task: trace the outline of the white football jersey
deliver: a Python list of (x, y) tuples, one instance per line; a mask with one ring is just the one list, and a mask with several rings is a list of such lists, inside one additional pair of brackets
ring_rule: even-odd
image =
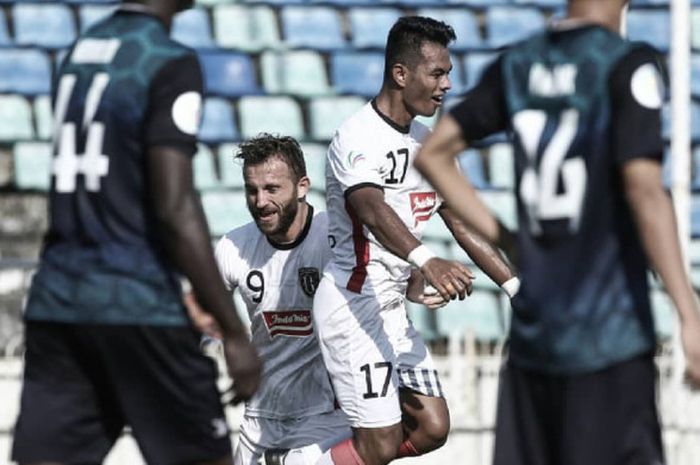
[(426, 223), (440, 206), (440, 200), (435, 191), (413, 166), (413, 162), (423, 140), (431, 131), (428, 127), (414, 120), (408, 129), (400, 127), (380, 113), (372, 101), (366, 105), (344, 122), (336, 132), (327, 153), (326, 179), (326, 197), (329, 220), (329, 237), (333, 251), (333, 257), (326, 271), (337, 285), (357, 293), (376, 296), (385, 304), (395, 299), (397, 293), (404, 295), (410, 273), (410, 264), (385, 249), (355, 215), (345, 196), (354, 189), (368, 185), (375, 185), (383, 189), (385, 202), (395, 211), (411, 233), (420, 240)]
[(250, 317), (252, 339), (264, 364), (260, 389), (246, 405), (246, 415), (274, 419), (298, 418), (333, 411), (335, 407), (335, 398), (313, 328), (311, 313), (313, 297), (322, 272), (331, 255), (328, 239), (328, 220), (325, 211), (309, 217), (302, 233), (294, 243), (282, 246), (271, 243), (253, 222), (233, 230), (221, 238), (215, 247), (215, 255), (228, 290), (239, 288)]

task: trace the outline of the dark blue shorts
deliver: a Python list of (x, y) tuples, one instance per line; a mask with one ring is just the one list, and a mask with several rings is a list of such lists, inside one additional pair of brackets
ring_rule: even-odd
[(167, 465), (216, 460), (231, 456), (231, 443), (216, 383), (216, 368), (213, 361), (200, 353), (198, 336), (191, 327), (72, 324), (28, 321), (26, 329), (25, 370), (20, 413), (15, 431), (12, 457), (19, 463), (52, 462), (71, 464), (96, 464), (101, 462), (122, 432), (125, 425), (129, 427), (149, 465)]

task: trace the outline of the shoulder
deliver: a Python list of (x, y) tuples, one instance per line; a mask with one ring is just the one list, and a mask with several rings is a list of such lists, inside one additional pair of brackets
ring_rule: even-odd
[(419, 142), (421, 142), (432, 132), (430, 128), (422, 122), (416, 120), (412, 120), (411, 127), (410, 129), (412, 137)]
[(336, 148), (345, 147), (350, 147), (356, 144), (361, 144), (368, 136), (368, 131), (371, 131), (373, 126), (372, 122), (371, 105), (368, 103), (345, 120), (337, 129), (332, 141), (331, 146)]

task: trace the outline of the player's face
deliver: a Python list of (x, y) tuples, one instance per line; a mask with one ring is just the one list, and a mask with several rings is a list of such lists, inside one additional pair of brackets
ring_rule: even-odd
[(432, 116), (442, 104), (447, 91), (452, 87), (448, 75), (452, 68), (450, 56), (448, 49), (439, 44), (432, 42), (424, 42), (421, 48), (422, 58), (413, 69), (407, 68), (405, 86), (403, 90), (403, 94), (405, 105), (413, 115)]
[(244, 171), (244, 178), (247, 206), (256, 224), (263, 234), (274, 238), (284, 236), (292, 224), (298, 212), (298, 203), (299, 193), (298, 184), (293, 181), (294, 174), (286, 162), (279, 158), (273, 157), (260, 164), (246, 167)]

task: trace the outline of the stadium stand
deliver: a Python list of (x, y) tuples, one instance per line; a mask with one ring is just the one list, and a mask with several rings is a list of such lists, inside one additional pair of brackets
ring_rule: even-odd
[(349, 116), (366, 103), (365, 99), (354, 96), (342, 96), (338, 97), (321, 97), (313, 99), (310, 103), (309, 107), (311, 130), (311, 135), (313, 139), (323, 141), (329, 141), (332, 137), (339, 125)]
[(238, 150), (238, 145), (233, 143), (226, 143), (220, 145), (218, 149), (217, 157), (222, 187), (232, 189), (243, 189), (242, 168), (242, 163), (234, 158)]
[(259, 94), (260, 90), (257, 82), (254, 62), (249, 55), (222, 50), (201, 51), (199, 57), (204, 75), (205, 91), (209, 94), (230, 97), (255, 94)]
[(388, 33), (391, 27), (394, 23), (402, 14), (400, 10), (395, 8), (378, 8), (356, 7), (350, 9), (348, 14), (352, 35), (351, 44), (356, 49), (370, 48), (379, 49), (384, 49), (386, 42)]
[(295, 6), (285, 6), (281, 12), (281, 18), (285, 41), (288, 46), (294, 48), (303, 47), (321, 50), (328, 50), (344, 48), (346, 43), (342, 30), (341, 19), (338, 11), (330, 7), (322, 6), (299, 7)]
[(238, 140), (238, 132), (236, 122), (231, 104), (228, 100), (217, 97), (210, 97), (205, 99), (203, 107), (203, 112), (201, 124), (199, 132), (199, 139), (204, 142), (213, 143)]
[(12, 7), (12, 17), (14, 21), (14, 40), (17, 45), (28, 46), (37, 46), (50, 49), (66, 48), (76, 38), (76, 27), (72, 11), (68, 5), (57, 3), (15, 3)]
[(15, 144), (13, 152), (14, 172), (14, 179), (15, 185), (18, 189), (37, 190), (47, 192), (50, 186), (50, 176), (52, 161), (52, 152), (50, 143), (38, 142), (19, 142)]
[(307, 97), (327, 94), (331, 91), (328, 81), (325, 64), (320, 53), (310, 50), (298, 50), (285, 52), (267, 51), (262, 54), (260, 59), (263, 87), (267, 94), (289, 94)]
[(32, 122), (32, 111), (29, 102), (22, 96), (14, 94), (0, 95), (0, 142), (11, 142), (17, 140), (29, 140), (34, 138), (35, 134)]
[(84, 4), (79, 7), (79, 17), (80, 31), (82, 32), (86, 30), (91, 26), (108, 16), (117, 7), (113, 5), (91, 4)]
[(278, 48), (281, 44), (277, 18), (273, 9), (266, 5), (255, 6), (235, 5), (225, 4), (227, 5), (217, 5), (213, 10), (213, 27), (217, 44), (222, 47), (237, 49), (249, 52), (256, 52), (270, 48)]
[(0, 46), (8, 46), (11, 44), (11, 40), (10, 35), (8, 31), (8, 28), (6, 16), (4, 10), (0, 9)]
[(27, 95), (46, 94), (50, 92), (51, 76), (51, 64), (48, 56), (44, 51), (36, 49), (0, 49), (0, 93), (17, 93)]
[(221, 186), (217, 176), (216, 161), (210, 148), (207, 145), (199, 143), (198, 145), (198, 149), (193, 159), (194, 183), (196, 188), (201, 191), (215, 190)]
[(535, 8), (524, 8), (512, 6), (495, 6), (488, 9), (486, 16), (486, 22), (488, 42), (489, 46), (493, 48), (498, 48), (522, 39), (532, 32), (536, 31), (544, 26), (544, 17), (542, 12)]
[(643, 40), (648, 42), (663, 52), (668, 52), (670, 43), (670, 27), (669, 14), (667, 10), (632, 10), (628, 13), (627, 20), (628, 34), (630, 39), (635, 40)]
[(453, 50), (462, 51), (470, 49), (481, 48), (483, 44), (479, 29), (479, 21), (475, 14), (470, 11), (465, 9), (449, 8), (436, 8), (424, 8), (417, 10), (419, 15), (431, 17), (442, 21), (452, 26), (456, 33), (457, 37), (455, 41), (450, 48)]
[(36, 137), (41, 140), (50, 140), (53, 127), (51, 104), (50, 97), (47, 95), (42, 95), (35, 98), (33, 102), (33, 109), (36, 128)]
[(276, 133), (289, 135), (298, 139), (305, 139), (306, 134), (304, 127), (302, 111), (297, 101), (288, 96), (250, 96), (239, 99), (239, 114), (241, 126), (241, 138), (248, 139), (254, 137), (261, 132)]
[(360, 95), (368, 98), (374, 96), (378, 91), (381, 86), (384, 70), (384, 58), (382, 53), (378, 52), (359, 52), (351, 51), (349, 52), (337, 52), (331, 55), (331, 60), (330, 64), (331, 72), (331, 77), (334, 89), (339, 93)]
[(207, 10), (200, 8), (193, 8), (177, 14), (174, 18), (172, 26), (171, 35), (174, 39), (193, 48), (210, 48), (215, 46), (211, 31)]

